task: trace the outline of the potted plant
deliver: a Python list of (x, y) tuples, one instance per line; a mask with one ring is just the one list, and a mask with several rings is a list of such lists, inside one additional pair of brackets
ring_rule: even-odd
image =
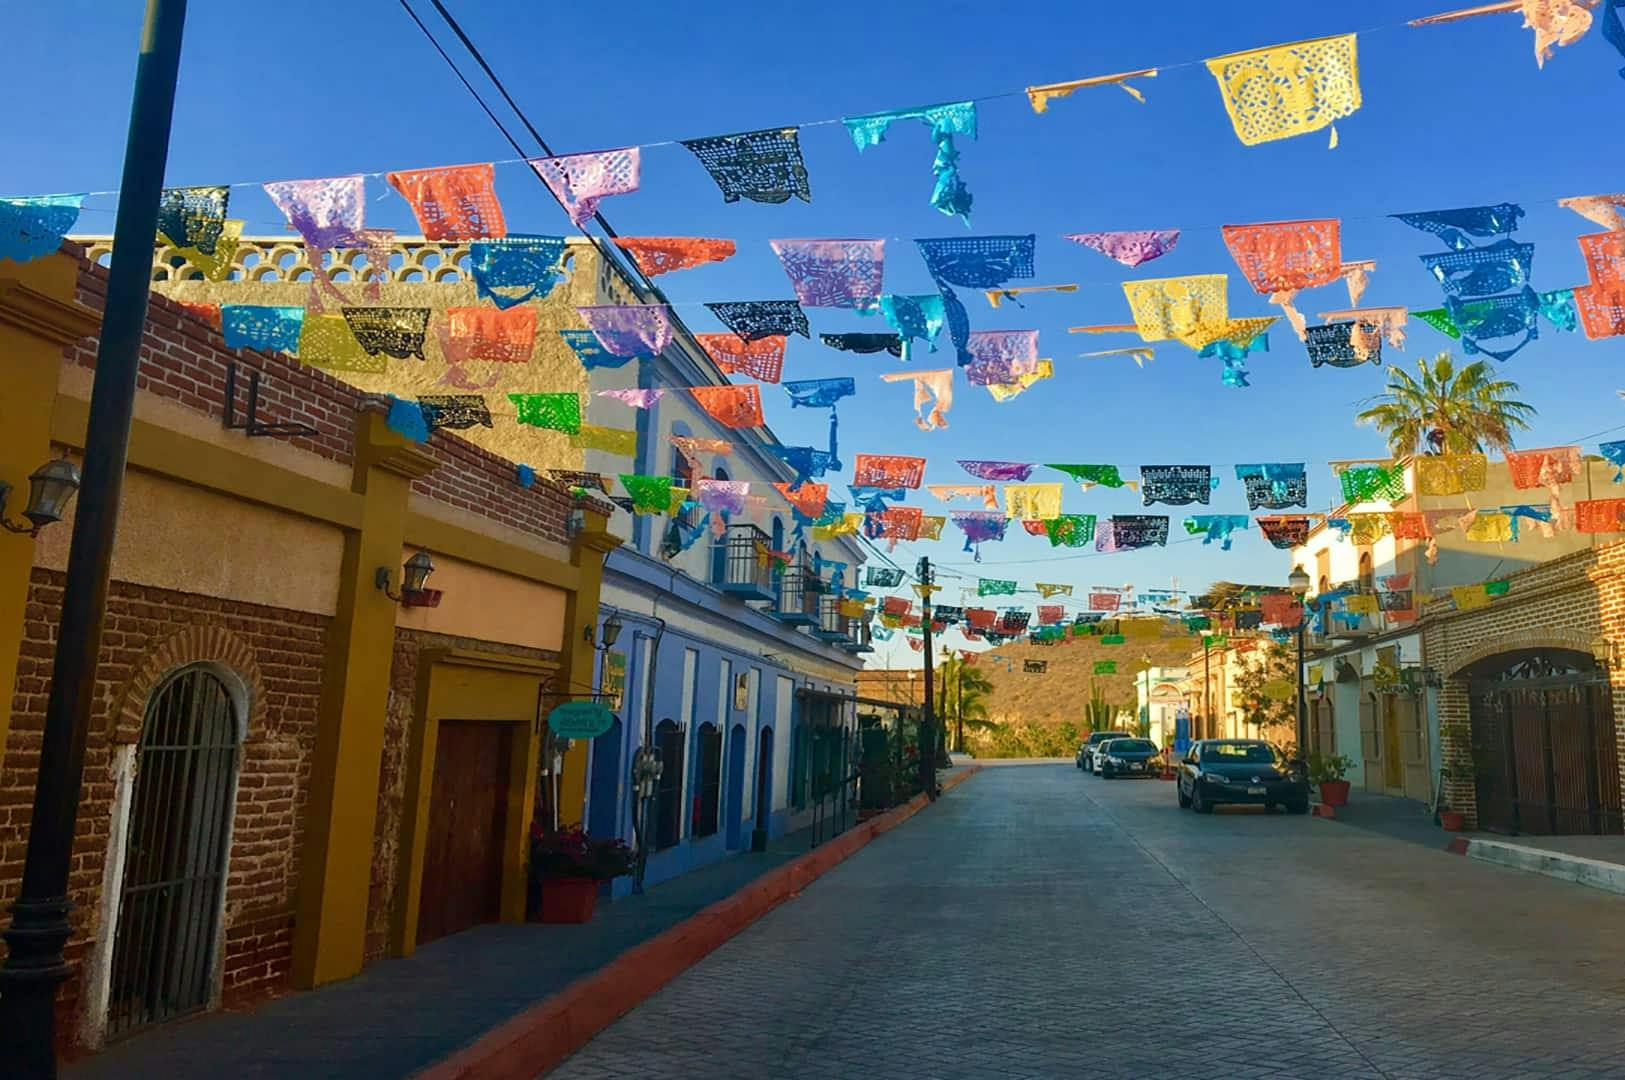
[(538, 901), (535, 908), (539, 921), (545, 923), (584, 923), (591, 920), (601, 882), (632, 872), (632, 850), (620, 839), (594, 839), (580, 829), (549, 831), (534, 823), (532, 829), (529, 866), (530, 883)]
[(1352, 759), (1343, 755), (1311, 753), (1308, 760), (1309, 782), (1318, 785), (1322, 803), (1332, 808), (1347, 805), (1351, 784), (1344, 778), (1355, 763)]

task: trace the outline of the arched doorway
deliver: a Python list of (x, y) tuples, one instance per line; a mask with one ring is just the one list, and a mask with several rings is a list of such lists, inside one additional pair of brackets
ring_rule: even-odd
[(655, 850), (661, 850), (676, 846), (681, 836), (682, 813), (680, 804), (682, 784), (684, 755), (681, 730), (675, 722), (665, 718), (655, 728), (655, 743), (662, 767), (656, 795)]
[(772, 762), (774, 733), (772, 728), (764, 727), (759, 732), (756, 760), (757, 770), (754, 804), (755, 808), (754, 831), (752, 842), (752, 850), (765, 850), (773, 796), (772, 776), (773, 772)]
[(722, 760), (722, 732), (715, 723), (705, 722), (696, 731), (697, 773), (695, 778), (693, 804), (693, 833), (696, 838), (713, 836), (718, 831)]
[(1620, 779), (1611, 693), (1606, 671), (1587, 653), (1558, 648), (1518, 650), (1489, 657), (1464, 672), (1469, 682), (1473, 764), (1475, 768), (1479, 826), (1491, 830), (1537, 834), (1601, 834), (1622, 832)]
[(107, 1026), (109, 1039), (208, 1007), (215, 982), (217, 940), (229, 846), (240, 740), (240, 711), (222, 678), (205, 665), (177, 671), (153, 693), (146, 707), (136, 760), (110, 975)]
[(743, 724), (735, 724), (729, 733), (727, 769), (727, 793), (724, 801), (725, 833), (725, 846), (730, 850), (737, 850), (742, 844), (742, 826), (746, 732)]
[(607, 838), (618, 835), (623, 729), (620, 719), (616, 718), (608, 730), (594, 739), (592, 750), (592, 770), (590, 790), (588, 831), (591, 836)]

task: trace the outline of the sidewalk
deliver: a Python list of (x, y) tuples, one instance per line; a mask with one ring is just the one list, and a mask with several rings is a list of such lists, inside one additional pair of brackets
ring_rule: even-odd
[(1336, 822), (1424, 846), (1451, 851), (1502, 866), (1540, 874), (1625, 895), (1625, 835), (1525, 836), (1505, 837), (1481, 833), (1448, 833), (1436, 825), (1426, 804), (1415, 800), (1355, 791), (1347, 806), (1336, 808)]
[(1540, 874), (1620, 894), (1625, 894), (1625, 835), (1543, 836), (1492, 837), (1484, 834), (1474, 834), (1465, 838), (1463, 854), (1487, 862)]
[(64, 1068), (68, 1080), (128, 1080), (133, 1077), (298, 1078), (404, 1077), (438, 1062), (533, 1005), (810, 850), (810, 829), (774, 839), (765, 853), (736, 854), (650, 888), (645, 894), (601, 904), (593, 921), (583, 925), (496, 924), (478, 927), (423, 946), (412, 957), (375, 962), (355, 978), (313, 991), (294, 993), (245, 1012), (217, 1012), (141, 1034)]
[(1378, 833), (1393, 838), (1441, 850), (1447, 847), (1451, 839), (1459, 834), (1447, 833), (1436, 824), (1427, 804), (1416, 800), (1359, 791), (1351, 792), (1348, 805), (1336, 808), (1334, 822)]

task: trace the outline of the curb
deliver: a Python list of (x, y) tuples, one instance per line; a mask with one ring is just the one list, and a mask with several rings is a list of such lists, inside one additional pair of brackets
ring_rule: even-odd
[(1625, 865), (1501, 841), (1473, 838), (1456, 838), (1451, 843), (1450, 850), (1478, 860), (1506, 867), (1544, 875), (1573, 883), (1625, 895)]
[[(692, 965), (875, 838), (914, 816), (930, 801), (922, 794), (772, 871), (649, 940), (630, 949), (599, 970), (580, 979), (487, 1032), (473, 1044), (416, 1074), (416, 1080), (528, 1080), (549, 1070)], [(972, 766), (944, 780), (941, 790), (948, 791), (981, 770)]]

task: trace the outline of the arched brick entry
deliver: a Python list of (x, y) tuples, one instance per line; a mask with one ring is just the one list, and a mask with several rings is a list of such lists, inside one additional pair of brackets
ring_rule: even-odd
[(169, 673), (190, 664), (209, 663), (226, 669), (241, 683), (246, 695), (247, 714), (246, 739), (251, 740), (264, 733), (266, 704), (261, 674), (252, 648), (233, 632), (218, 626), (194, 625), (179, 631), (150, 650), (124, 688), (113, 716), (109, 739), (116, 744), (133, 744), (139, 741), (142, 722), (152, 693)]
[(1553, 629), (1531, 629), (1500, 636), (1465, 653), (1453, 661), (1450, 677), (1466, 679), (1473, 666), (1496, 655), (1528, 649), (1547, 648), (1565, 649), (1590, 654), (1596, 636), (1578, 632)]

